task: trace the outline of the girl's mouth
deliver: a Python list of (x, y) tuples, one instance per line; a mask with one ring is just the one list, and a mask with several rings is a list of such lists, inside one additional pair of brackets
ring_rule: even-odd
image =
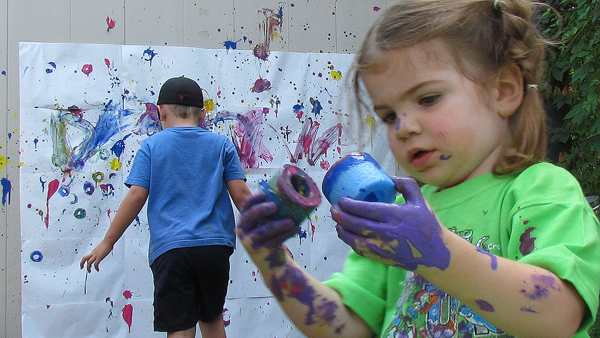
[(435, 152), (431, 151), (420, 150), (413, 154), (410, 163), (416, 168), (422, 167), (428, 163), (431, 157), (434, 153)]

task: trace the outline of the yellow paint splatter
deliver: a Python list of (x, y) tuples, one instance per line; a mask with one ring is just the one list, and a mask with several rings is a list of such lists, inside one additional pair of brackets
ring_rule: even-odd
[(365, 120), (370, 129), (371, 133), (370, 134), (370, 138), (371, 148), (373, 145), (373, 136), (376, 126), (376, 120), (370, 115), (368, 113), (365, 119)]
[(332, 80), (339, 80), (343, 77), (341, 72), (336, 70), (332, 70), (331, 72), (331, 76)]
[(108, 164), (112, 170), (117, 171), (121, 169), (122, 164), (117, 157), (110, 162)]
[(213, 100), (211, 99), (206, 99), (208, 100), (204, 100), (204, 107), (209, 113), (213, 111), (215, 107), (215, 104)]
[(0, 175), (4, 170), (4, 168), (8, 162), (8, 159), (5, 157), (1, 155), (0, 156)]

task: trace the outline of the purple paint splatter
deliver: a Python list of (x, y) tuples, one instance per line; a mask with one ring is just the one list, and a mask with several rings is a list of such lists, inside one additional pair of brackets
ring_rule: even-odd
[(270, 90), (271, 88), (271, 82), (265, 79), (260, 78), (255, 81), (254, 85), (251, 89), (252, 92), (259, 93)]
[(494, 312), (494, 307), (488, 302), (484, 300), (476, 299), (478, 300), (475, 300), (476, 303), (479, 308), (480, 309), (487, 312)]
[(492, 270), (497, 270), (497, 257), (494, 255), (480, 248), (476, 248), (477, 251), (484, 254), (489, 256), (491, 259), (491, 266)]
[(525, 230), (525, 231), (520, 237), (520, 242), (519, 249), (522, 255), (524, 256), (532, 252), (535, 248), (535, 243), (536, 237), (531, 237), (531, 233), (537, 228), (533, 227), (530, 227)]

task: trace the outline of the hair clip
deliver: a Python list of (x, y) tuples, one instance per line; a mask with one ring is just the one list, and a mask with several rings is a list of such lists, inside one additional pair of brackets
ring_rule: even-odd
[(527, 89), (536, 89), (534, 90), (539, 91), (539, 86), (536, 84), (529, 84), (525, 87), (527, 87)]

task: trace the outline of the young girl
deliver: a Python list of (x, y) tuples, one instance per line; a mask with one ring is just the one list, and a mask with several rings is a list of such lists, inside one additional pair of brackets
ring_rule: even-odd
[(298, 231), (291, 220), (268, 221), (268, 217), (276, 212), (276, 206), (259, 193), (247, 200), (236, 232), (262, 274), (266, 283), (296, 326), (309, 337), (586, 337), (598, 309), (600, 282), (600, 244), (598, 223), (575, 178), (566, 171), (543, 161), (546, 153), (545, 118), (537, 86), (543, 73), (544, 41), (532, 23), (533, 5), (529, 0), (405, 0), (382, 13), (356, 56), (355, 93), (363, 83), (375, 112), (387, 126), (389, 145), (398, 163), (417, 180), (425, 184), (421, 189), (412, 178), (395, 178), (397, 191), (402, 194), (395, 204), (365, 202), (342, 198), (330, 209), (340, 238), (352, 247), (343, 272), (334, 274), (328, 282), (321, 283), (295, 264), (282, 242)]

